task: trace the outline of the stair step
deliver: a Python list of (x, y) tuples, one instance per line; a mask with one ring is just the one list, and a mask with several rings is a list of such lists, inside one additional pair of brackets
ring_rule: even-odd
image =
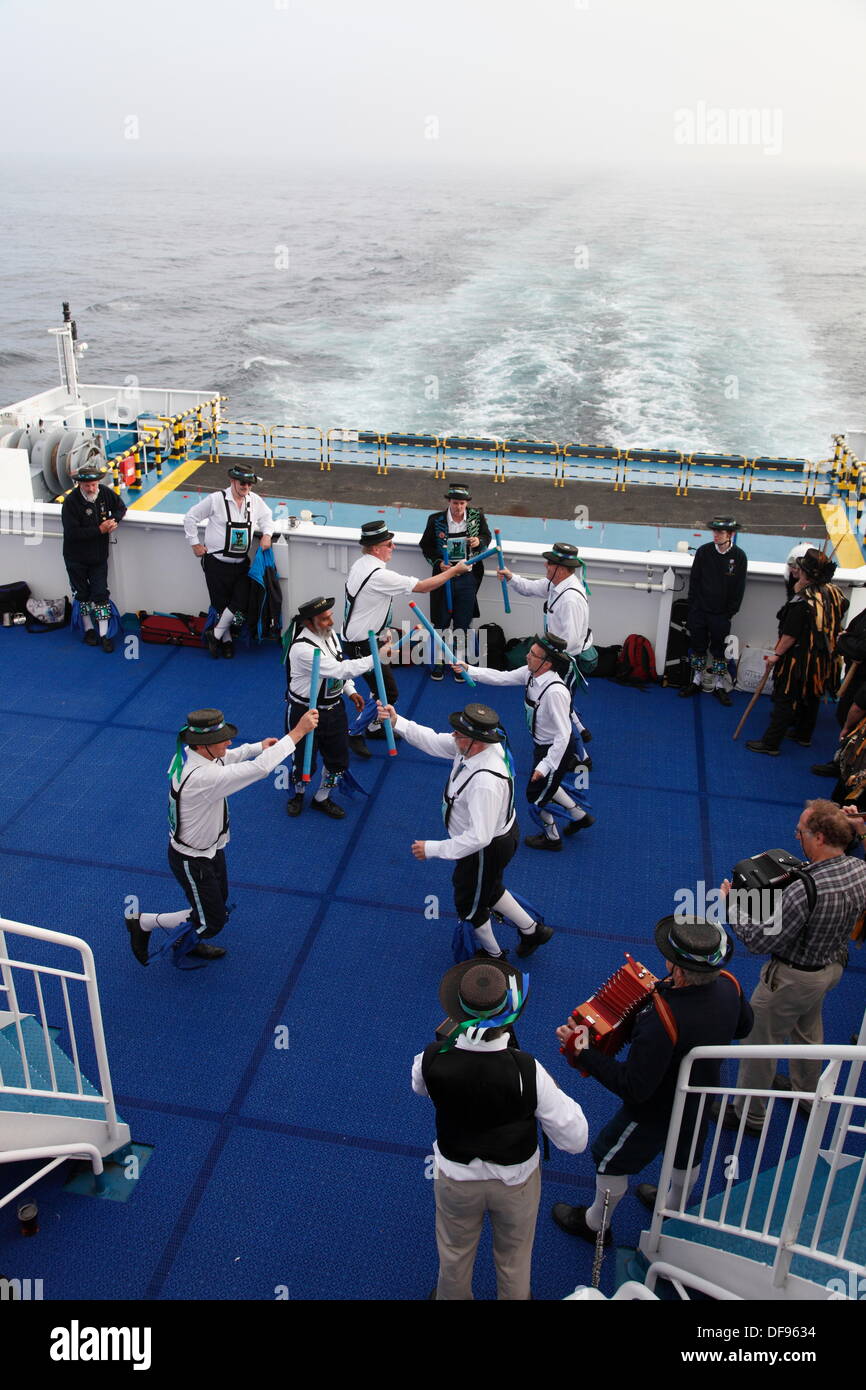
[[(83, 1101), (0, 1093), (0, 1111), (68, 1116), (93, 1120), (103, 1119), (103, 1108)], [(20, 1020), (30, 1075), (30, 1084), (37, 1089), (53, 1090), (45, 1040), (40, 1024), (30, 1015)], [(13, 1023), (0, 1030), (0, 1069), (6, 1084), (12, 1086), (26, 1086), (16, 1027)], [(78, 1090), (74, 1064), (51, 1035), (56, 1030), (49, 1030), (49, 1044), (58, 1088), (74, 1092)], [(84, 1095), (97, 1096), (98, 1092), (83, 1074), (80, 1087)]]

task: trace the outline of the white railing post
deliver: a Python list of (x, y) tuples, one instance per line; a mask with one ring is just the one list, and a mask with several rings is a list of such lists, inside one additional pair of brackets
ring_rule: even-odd
[[(11, 967), (5, 964), (0, 964), (0, 979), (2, 979), (2, 988), (6, 998), (6, 1009), (13, 1014), (16, 1020), (20, 1020), (21, 1016), (16, 994), (14, 978)], [(4, 932), (0, 926), (0, 960), (5, 962), (8, 956)]]
[(788, 1276), (792, 1256), (791, 1245), (795, 1243), (798, 1237), (818, 1158), (821, 1138), (826, 1124), (827, 1108), (826, 1094), (832, 1093), (840, 1068), (840, 1062), (831, 1062), (820, 1078), (809, 1117), (796, 1171), (779, 1238), (779, 1244), (773, 1266), (773, 1287), (782, 1288)]

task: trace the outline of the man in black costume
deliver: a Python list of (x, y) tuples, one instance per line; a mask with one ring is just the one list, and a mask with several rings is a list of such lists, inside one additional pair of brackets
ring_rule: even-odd
[(722, 705), (731, 705), (726, 654), (726, 644), (733, 618), (741, 606), (746, 583), (747, 557), (735, 544), (737, 522), (731, 517), (716, 517), (709, 523), (715, 539), (697, 549), (692, 565), (689, 586), (688, 630), (691, 641), (691, 682), (680, 690), (680, 696), (686, 698), (701, 692), (708, 647), (712, 658), (713, 695)]

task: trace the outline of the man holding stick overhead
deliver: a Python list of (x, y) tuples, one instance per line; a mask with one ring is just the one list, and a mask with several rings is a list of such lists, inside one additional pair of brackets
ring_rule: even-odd
[[(342, 644), (345, 657), (351, 660), (371, 655), (368, 634), (371, 629), (379, 636), (390, 622), (392, 601), (396, 595), (406, 593), (427, 593), (443, 587), (447, 582), (470, 571), (469, 565), (459, 562), (424, 580), (390, 571), (387, 567), (394, 550), (394, 536), (382, 519), (362, 525), (359, 543), (363, 553), (350, 569), (346, 582)], [(383, 673), (388, 701), (393, 706), (400, 693), (389, 666), (383, 666)], [(351, 749), (360, 757), (370, 757), (364, 737), (360, 734), (349, 739)], [(369, 737), (384, 739), (386, 734), (376, 720), (368, 729)], [(374, 681), (369, 674), (364, 677), (374, 696), (378, 694)]]
[(449, 716), (453, 734), (441, 733), (398, 716), (392, 706), (379, 707), (380, 718), (390, 717), (396, 733), (429, 755), (452, 760), (452, 767), (444, 792), (443, 814), (447, 840), (416, 840), (410, 849), (417, 860), (438, 859), (456, 861), (452, 879), (457, 917), (472, 925), (479, 956), (505, 957), (492, 931), (491, 912), (508, 919), (519, 931), (518, 957), (528, 956), (552, 937), (554, 930), (530, 915), (505, 888), (503, 875), (519, 844), (519, 829), (514, 808), (513, 771), (505, 752), (498, 713), (485, 705), (473, 703)]
[[(432, 567), (435, 576), (458, 560), (470, 560), (473, 554), (487, 549), (491, 541), (490, 530), (482, 510), (469, 505), (472, 499), (470, 489), (463, 485), (451, 485), (445, 495), (449, 505), (445, 510), (430, 515), (420, 542), (421, 551)], [(472, 570), (454, 579), (447, 585), (431, 594), (430, 615), (434, 627), (441, 630), (452, 629), (465, 635), (473, 620), (479, 616), (477, 595), (484, 573), (483, 562), (472, 566)], [(432, 680), (442, 680), (444, 673), (440, 653), (433, 653), (431, 672)], [(456, 679), (462, 680), (462, 676), (456, 673)]]
[[(333, 621), (334, 597), (318, 596), (300, 605), (291, 630), (291, 640), (286, 655), (287, 680), (286, 695), (286, 730), (298, 723), (309, 704), (311, 696), (311, 676), (315, 652), (319, 651), (319, 687), (316, 705), (320, 721), (315, 732), (310, 773), (315, 773), (317, 749), (322, 754), (323, 768), (320, 785), (313, 798), (312, 807), (334, 819), (344, 818), (345, 810), (330, 796), (349, 767), (348, 723), (342, 695), (347, 694), (357, 709), (363, 708), (364, 699), (356, 690), (352, 678), (372, 669), (373, 659), (371, 654), (349, 662), (344, 659)], [(287, 806), (289, 817), (297, 817), (303, 809), (305, 788), (298, 760), (295, 756), (292, 793)]]

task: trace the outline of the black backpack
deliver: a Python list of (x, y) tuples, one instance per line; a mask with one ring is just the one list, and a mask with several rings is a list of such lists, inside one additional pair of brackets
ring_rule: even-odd
[(500, 670), (507, 670), (506, 653), (506, 641), (503, 628), (495, 623), (486, 623), (479, 626), (478, 632), (485, 635), (481, 640), (480, 649), (481, 664), (493, 669)]
[(663, 685), (668, 686), (684, 687), (690, 683), (692, 676), (691, 666), (689, 658), (689, 636), (687, 628), (689, 601), (681, 599), (674, 602), (671, 611), (671, 618), (663, 677)]

